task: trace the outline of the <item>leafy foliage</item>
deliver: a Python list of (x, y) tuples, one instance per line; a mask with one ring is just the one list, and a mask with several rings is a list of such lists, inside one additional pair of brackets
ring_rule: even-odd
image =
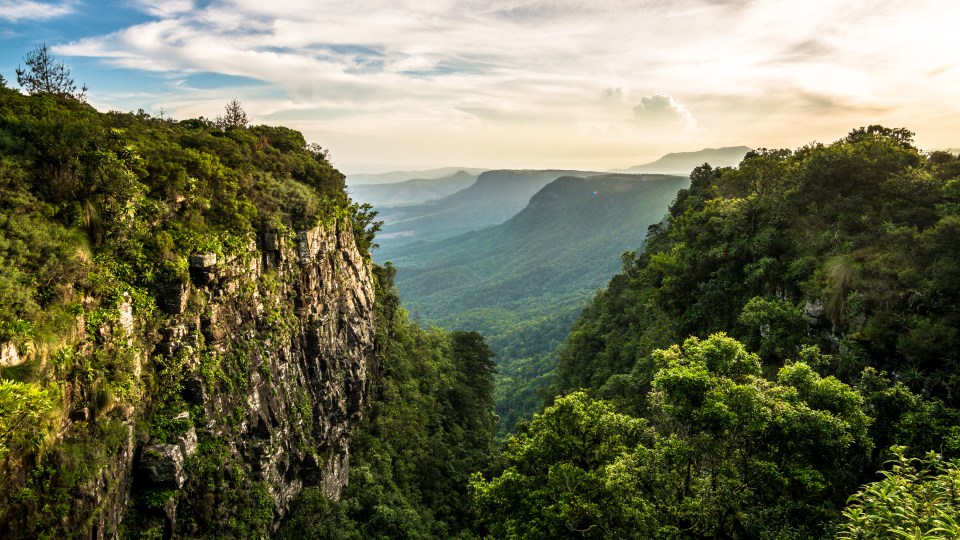
[(867, 462), (872, 443), (866, 430), (870, 419), (864, 412), (864, 401), (856, 390), (832, 378), (820, 378), (806, 363), (796, 362), (781, 369), (775, 383), (761, 377), (759, 358), (722, 333), (703, 340), (691, 338), (681, 345), (654, 351), (650, 358), (656, 370), (649, 394), (646, 419), (617, 413), (612, 403), (591, 400), (583, 391), (562, 397), (509, 440), (505, 453), (506, 469), (488, 482), (476, 474), (472, 484), (479, 517), (495, 538), (719, 537), (736, 538), (818, 538), (857, 481), (857, 469)]
[(956, 274), (945, 261), (954, 256), (955, 246), (946, 241), (959, 217), (956, 203), (957, 157), (943, 154), (921, 155), (912, 145), (909, 131), (872, 126), (853, 131), (848, 137), (829, 145), (815, 144), (795, 150), (761, 150), (748, 154), (738, 169), (698, 168), (691, 177), (691, 187), (680, 192), (670, 210), (669, 223), (651, 229), (645, 253), (626, 261), (622, 271), (585, 311), (562, 352), (554, 392), (561, 393), (582, 387), (599, 388), (613, 375), (631, 373), (638, 359), (687, 336), (726, 331), (756, 349), (771, 370), (810, 344), (832, 355), (827, 371), (852, 383), (867, 365), (894, 375), (915, 390), (953, 402), (958, 391), (959, 320), (952, 308), (960, 299)]
[(924, 460), (906, 457), (904, 447), (892, 447), (893, 459), (888, 470), (882, 471), (883, 479), (865, 486), (851, 497), (849, 506), (843, 512), (844, 520), (839, 529), (837, 537), (847, 539), (877, 538), (882, 539), (923, 539), (936, 540), (960, 537), (960, 469), (955, 462), (946, 462), (937, 454), (929, 453)]
[[(955, 260), (954, 228), (960, 216), (956, 187), (960, 177), (960, 158), (946, 153), (919, 154), (907, 130), (870, 126), (829, 145), (814, 144), (797, 150), (761, 150), (748, 154), (737, 169), (698, 168), (671, 206), (668, 221), (650, 228), (644, 254), (626, 253), (621, 270), (584, 310), (563, 347), (552, 390), (559, 405), (567, 393), (585, 388), (589, 397), (607, 399), (617, 413), (646, 421), (653, 434), (625, 471), (629, 493), (643, 493), (615, 513), (640, 512), (659, 504), (652, 516), (665, 516), (639, 536), (662, 537), (681, 536), (762, 538), (823, 537), (839, 519), (844, 496), (871, 479), (890, 445), (901, 445), (902, 456), (921, 456), (932, 449), (949, 457), (958, 455), (959, 323), (955, 308), (960, 300)], [(914, 513), (907, 504), (880, 512), (885, 500), (875, 491), (915, 480), (899, 477), (864, 489), (847, 516), (852, 537), (870, 537), (885, 526)], [(928, 527), (933, 512), (923, 526), (901, 521), (903, 537), (945, 534), (949, 519)], [(852, 524), (853, 511), (863, 523)]]
[(5, 460), (9, 452), (26, 453), (37, 453), (47, 441), (50, 431), (56, 396), (55, 392), (32, 383), (24, 383), (0, 379), (0, 461)]

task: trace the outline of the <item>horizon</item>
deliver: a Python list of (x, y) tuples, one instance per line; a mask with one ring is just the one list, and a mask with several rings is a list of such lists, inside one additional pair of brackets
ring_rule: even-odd
[(99, 110), (143, 111), (175, 118), (216, 117), (231, 98), (238, 98), (254, 124), (287, 125), (330, 151), (333, 163), (348, 174), (441, 168), (615, 170), (652, 162), (668, 153), (732, 146), (794, 148), (813, 142), (831, 143), (858, 127), (874, 124), (908, 128), (923, 151), (960, 147), (951, 127), (960, 121), (960, 108), (953, 96), (960, 80), (960, 36), (950, 28), (960, 5), (944, 0), (833, 3), (823, 0), (798, 5), (774, 0), (685, 0), (674, 2), (607, 0), (586, 4), (569, 0), (446, 2), (410, 4), (277, 1), (266, 6), (247, 0), (144, 0), (128, 3), (73, 0), (0, 2), (0, 73), (16, 88), (15, 69), (38, 43), (46, 42), (79, 83), (89, 85), (88, 101)]

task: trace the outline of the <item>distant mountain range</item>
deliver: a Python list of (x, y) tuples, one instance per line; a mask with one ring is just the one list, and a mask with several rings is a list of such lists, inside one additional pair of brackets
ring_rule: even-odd
[(483, 172), (471, 186), (437, 200), (417, 205), (386, 207), (380, 207), (380, 218), (386, 222), (376, 239), (382, 248), (373, 254), (379, 261), (392, 260), (395, 247), (410, 243), (434, 241), (505, 222), (525, 207), (535, 193), (559, 177), (573, 175), (585, 177), (607, 174), (598, 172), (561, 170), (499, 170)]
[(369, 203), (380, 207), (415, 204), (438, 199), (452, 194), (473, 184), (477, 179), (477, 175), (461, 170), (454, 174), (438, 178), (418, 178), (395, 183), (349, 185), (348, 191), (353, 199)]
[[(498, 403), (511, 405), (499, 408), (506, 426), (517, 419), (515, 408), (521, 414), (532, 411), (537, 399), (535, 389), (544, 384), (553, 365), (552, 352), (566, 336), (574, 319), (590, 297), (618, 271), (623, 251), (642, 249), (648, 226), (660, 222), (678, 191), (689, 185), (689, 179), (681, 176), (607, 174), (588, 178), (562, 176), (539, 190), (521, 211), (502, 224), (436, 242), (396, 247), (391, 258), (398, 270), (396, 282), (406, 307), (426, 322), (450, 329), (467, 329), (482, 332), (499, 357)], [(542, 178), (546, 171), (499, 171), (488, 177), (491, 184), (521, 177)]]
[(705, 163), (709, 163), (712, 167), (732, 167), (738, 165), (746, 153), (753, 149), (745, 146), (735, 146), (737, 147), (710, 148), (692, 152), (682, 152), (670, 153), (653, 162), (624, 169), (619, 172), (634, 173), (652, 173), (689, 175), (695, 168)]
[(444, 167), (435, 169), (408, 171), (394, 171), (382, 173), (362, 173), (346, 175), (346, 179), (347, 185), (352, 187), (357, 185), (370, 184), (385, 184), (402, 182), (413, 179), (435, 179), (453, 175), (461, 171), (474, 175), (478, 175), (487, 169), (479, 168), (457, 167)]

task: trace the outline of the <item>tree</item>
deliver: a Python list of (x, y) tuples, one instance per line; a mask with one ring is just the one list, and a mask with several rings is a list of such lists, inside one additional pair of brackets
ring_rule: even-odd
[[(689, 338), (682, 344), (654, 351), (648, 360), (656, 367), (645, 418), (634, 418), (617, 412), (612, 404), (593, 400), (581, 391), (559, 399), (508, 441), (504, 453), (505, 470), (488, 481), (476, 473), (471, 482), (473, 501), (481, 522), (495, 538), (806, 538), (823, 536), (855, 486), (871, 449), (862, 397), (856, 390), (831, 377), (821, 377), (802, 361), (782, 367), (775, 381), (762, 378), (760, 358), (721, 332), (706, 339)], [(804, 357), (818, 362), (814, 351), (805, 351)]]
[(225, 107), (225, 114), (222, 116), (217, 116), (214, 122), (216, 126), (222, 129), (227, 129), (232, 127), (245, 128), (249, 125), (249, 119), (240, 102), (237, 98), (233, 98)]
[(592, 400), (584, 392), (576, 392), (559, 399), (508, 440), (504, 453), (507, 469), (487, 482), (479, 472), (473, 475), (470, 486), (475, 511), (480, 522), (494, 538), (521, 539), (550, 538), (604, 538), (655, 537), (657, 514), (653, 506), (623, 495), (615, 478), (615, 465), (625, 456), (631, 455), (643, 442), (648, 447), (653, 436), (645, 421), (617, 413), (609, 403)]
[(0, 88), (6, 88), (6, 79), (2, 76), (4, 75), (0, 74)]
[(16, 69), (17, 81), (20, 86), (30, 94), (49, 94), (74, 99), (81, 102), (85, 102), (87, 88), (85, 84), (78, 90), (68, 68), (54, 57), (46, 43), (42, 43), (24, 57), (25, 68), (18, 66)]

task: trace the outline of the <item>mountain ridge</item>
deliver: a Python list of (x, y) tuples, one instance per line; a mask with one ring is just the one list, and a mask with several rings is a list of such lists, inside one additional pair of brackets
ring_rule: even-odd
[(356, 173), (346, 175), (346, 181), (348, 186), (362, 185), (374, 185), (398, 183), (413, 179), (435, 179), (454, 174), (460, 171), (465, 171), (471, 174), (477, 175), (489, 169), (457, 166), (450, 166), (431, 169), (419, 170), (410, 170), (392, 171), (380, 173)]
[(696, 151), (684, 152), (675, 152), (669, 153), (650, 163), (634, 166), (613, 172), (638, 173), (683, 174), (690, 174), (694, 168), (707, 162), (714, 167), (736, 167), (745, 155), (753, 149), (745, 146), (734, 146), (732, 147), (707, 148)]
[(349, 185), (348, 191), (353, 199), (379, 207), (398, 206), (423, 203), (442, 198), (468, 187), (477, 180), (478, 175), (461, 170), (453, 174), (437, 178), (416, 178), (400, 182), (384, 184), (365, 184)]
[(596, 176), (608, 173), (591, 171), (559, 170), (496, 170), (483, 172), (472, 185), (438, 200), (416, 205), (380, 208), (380, 216), (385, 222), (378, 238), (381, 248), (374, 258), (382, 261), (391, 259), (395, 249), (403, 245), (423, 241), (434, 241), (505, 222), (523, 209), (534, 194), (547, 184), (562, 176)]

